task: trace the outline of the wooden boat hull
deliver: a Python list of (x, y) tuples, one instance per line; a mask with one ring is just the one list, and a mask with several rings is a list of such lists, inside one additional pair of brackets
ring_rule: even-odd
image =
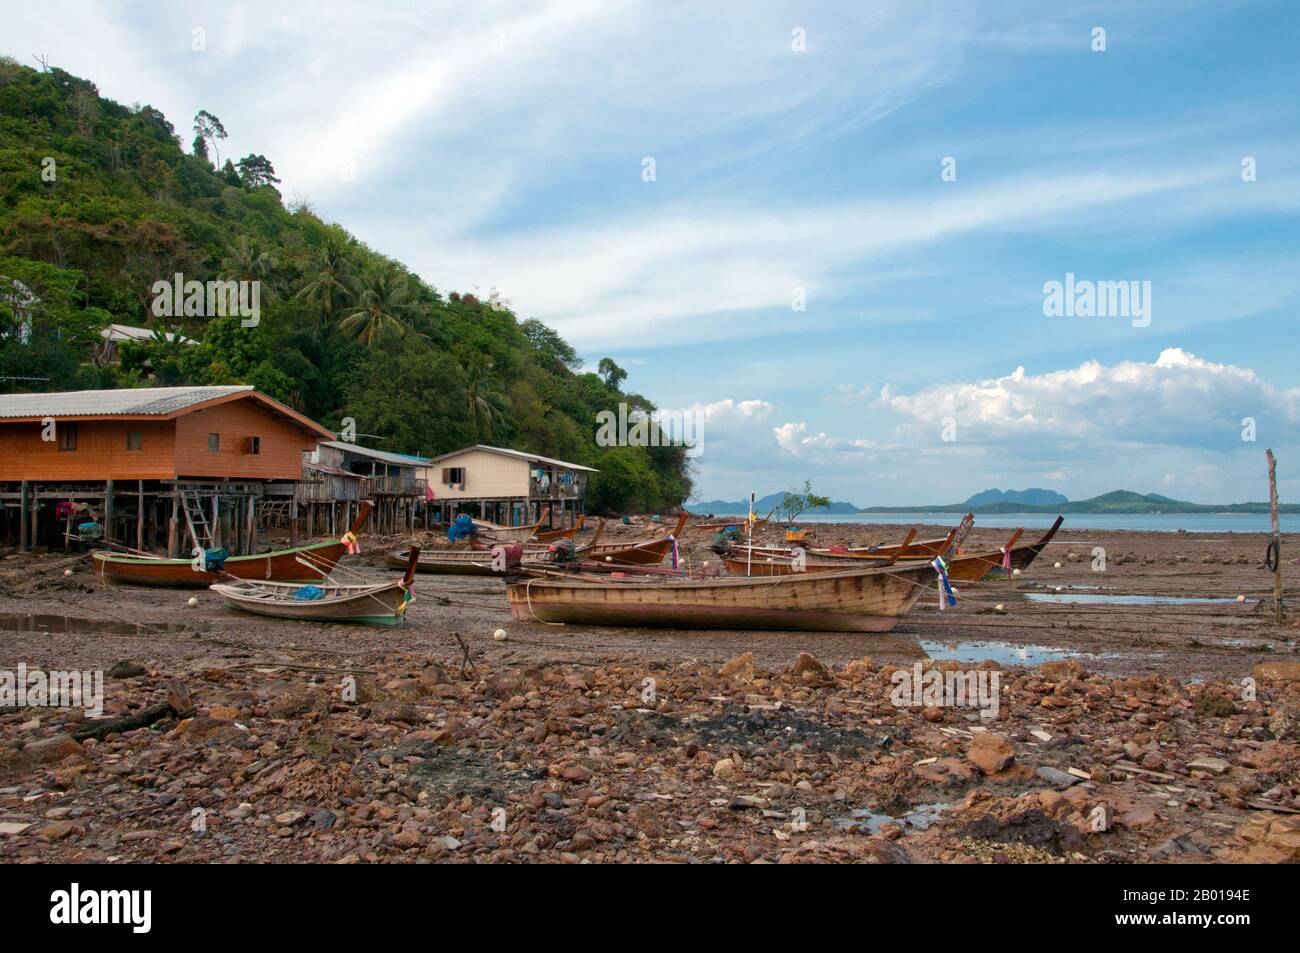
[(592, 560), (630, 565), (652, 566), (661, 563), (672, 550), (674, 539), (679, 537), (687, 519), (687, 514), (681, 514), (675, 528), (671, 533), (661, 539), (630, 543), (613, 543), (593, 545), (582, 550), (582, 554)]
[[(947, 572), (950, 580), (966, 582), (977, 581), (993, 570), (1001, 567), (1002, 555), (1000, 551), (953, 557), (949, 559)], [(887, 566), (906, 567), (929, 560), (900, 560), (892, 563), (889, 559), (865, 560), (861, 557), (808, 557), (801, 572), (822, 572), (840, 570), (854, 566), (866, 567), (874, 564), (882, 568)], [(774, 576), (796, 574), (790, 556), (754, 558), (748, 569), (750, 576)], [(727, 557), (723, 561), (729, 573), (741, 576), (747, 575), (747, 564), (744, 558)]]
[[(194, 569), (192, 559), (171, 559), (124, 555), (99, 551), (93, 554), (93, 569), (102, 581), (135, 585), (166, 587), (205, 587), (233, 576), (239, 579), (288, 582), (314, 582), (337, 565), (349, 548), (343, 539), (259, 554), (227, 557), (222, 573)], [(357, 516), (344, 540), (355, 540), (373, 509), (372, 501), (363, 501)], [(321, 568), (322, 572), (313, 572), (312, 566)]]
[(372, 624), (395, 624), (400, 617), (399, 608), (405, 600), (405, 592), (398, 584), (370, 587), (346, 587), (366, 590), (344, 598), (328, 600), (306, 600), (299, 602), (262, 601), (244, 592), (235, 584), (215, 584), (210, 588), (222, 596), (227, 606), (266, 617), (324, 622), (346, 622)]
[(536, 541), (540, 543), (547, 543), (554, 542), (561, 539), (574, 539), (583, 526), (586, 517), (580, 515), (574, 526), (567, 529), (547, 531), (540, 531), (535, 534)]
[[(419, 555), (416, 572), (427, 574), (474, 576), (500, 576), (504, 574), (492, 568), (492, 556), (490, 551), (441, 551)], [(408, 563), (409, 551), (389, 552), (385, 558), (386, 565), (393, 569), (405, 569)], [(524, 559), (533, 562), (553, 560), (554, 554), (548, 550), (538, 549), (524, 551)]]
[(1014, 547), (1011, 553), (1011, 562), (1013, 569), (1026, 570), (1053, 539), (1063, 522), (1064, 516), (1058, 516), (1053, 524), (1037, 542)]
[[(950, 580), (956, 582), (976, 582), (991, 574), (1003, 572), (1003, 549), (997, 549), (951, 556), (947, 561), (947, 573)], [(888, 557), (857, 555), (818, 555), (806, 557), (803, 572), (831, 571), (866, 562), (884, 566), (904, 567), (933, 559), (900, 559), (895, 561)], [(788, 549), (783, 556), (755, 557), (748, 565), (748, 573), (753, 576), (785, 575), (794, 573), (793, 559)], [(1044, 539), (1034, 544), (1015, 544), (1022, 532), (1018, 529), (1008, 542), (1011, 566), (1015, 569), (1018, 559), (1028, 565), (1055, 532), (1055, 526)], [(729, 572), (744, 575), (747, 570), (747, 561), (742, 557), (725, 557), (724, 562)]]
[(574, 578), (525, 580), (508, 584), (507, 591), (513, 617), (518, 620), (640, 627), (751, 629), (869, 632), (889, 632), (935, 580), (936, 572), (926, 563), (900, 569), (857, 569), (794, 575), (779, 579), (660, 580), (644, 578), (595, 583)]
[(551, 509), (549, 505), (537, 522), (531, 525), (515, 526), (505, 526), (484, 520), (474, 519), (473, 523), (480, 535), (497, 543), (512, 544), (523, 543), (537, 538), (542, 526), (550, 520)]
[(328, 579), (317, 581), (322, 592), (316, 599), (296, 599), (295, 595), (301, 587), (292, 583), (243, 581), (213, 584), (210, 588), (223, 597), (229, 607), (261, 616), (303, 621), (378, 624), (395, 624), (403, 615), (408, 601), (419, 555), (419, 547), (412, 547), (409, 553), (403, 578), (399, 581), (368, 584), (341, 584)]
[(206, 587), (228, 576), (251, 580), (314, 582), (321, 577), (298, 561), (299, 556), (327, 571), (337, 565), (346, 552), (345, 544), (336, 541), (254, 555), (227, 557), (224, 566), (224, 575), (194, 569), (189, 559), (156, 559), (94, 552), (94, 571), (101, 580), (122, 584), (163, 587)]

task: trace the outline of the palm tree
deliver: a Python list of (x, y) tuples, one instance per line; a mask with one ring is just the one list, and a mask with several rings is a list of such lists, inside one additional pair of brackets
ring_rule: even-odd
[(465, 368), (468, 416), (479, 438), (491, 438), (495, 423), (506, 416), (506, 398), (490, 378), (492, 361), (480, 354), (475, 356)]
[(221, 280), (257, 281), (262, 285), (261, 296), (262, 300), (271, 300), (274, 296), (273, 282), (274, 276), (279, 267), (279, 260), (269, 252), (261, 251), (245, 238), (241, 238), (238, 244), (227, 249), (227, 255), (222, 259), (220, 275)]
[(351, 263), (340, 246), (331, 242), (317, 251), (304, 271), (304, 283), (297, 292), (297, 297), (303, 298), (316, 305), (320, 309), (322, 325), (328, 324), (337, 312), (341, 310), (352, 294), (349, 284), (351, 277)]
[(353, 301), (343, 308), (338, 328), (346, 336), (368, 347), (391, 335), (402, 338), (415, 333), (412, 323), (418, 308), (411, 298), (408, 275), (397, 266), (391, 264), (364, 273), (352, 281)]

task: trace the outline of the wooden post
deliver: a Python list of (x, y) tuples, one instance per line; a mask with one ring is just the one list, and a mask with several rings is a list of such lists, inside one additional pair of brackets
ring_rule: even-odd
[(1275, 624), (1282, 624), (1283, 620), (1280, 539), (1280, 528), (1278, 512), (1278, 497), (1276, 479), (1276, 461), (1273, 451), (1270, 449), (1265, 452), (1268, 466), (1272, 544), (1275, 562), (1273, 584)]
[(39, 546), (39, 484), (33, 482), (32, 487), (31, 520), (30, 539), (33, 550)]
[(297, 547), (299, 543), (298, 508), (298, 499), (295, 491), (289, 502), (290, 542), (291, 547)]
[(142, 479), (138, 481), (137, 500), (138, 507), (137, 512), (137, 522), (136, 545), (137, 550), (145, 551), (144, 535), (145, 515), (144, 482)]
[(211, 537), (209, 544), (213, 549), (221, 548), (222, 540), (220, 523), (219, 522), (220, 516), (219, 495), (213, 494), (211, 498), (211, 510), (210, 529)]
[(20, 495), (20, 510), (19, 545), (20, 551), (27, 551), (29, 547), (29, 522), (28, 517), (29, 483), (25, 480), (21, 482)]
[(103, 518), (104, 534), (105, 539), (113, 539), (113, 525), (114, 509), (113, 505), (114, 487), (114, 481), (108, 480), (105, 485), (104, 510)]
[(180, 541), (180, 503), (178, 490), (173, 486), (171, 497), (171, 515), (168, 521), (168, 538), (167, 545), (169, 558), (178, 558)]

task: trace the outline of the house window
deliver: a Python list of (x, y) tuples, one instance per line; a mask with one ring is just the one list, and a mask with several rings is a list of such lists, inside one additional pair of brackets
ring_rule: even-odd
[(58, 451), (75, 451), (77, 448), (77, 425), (74, 423), (65, 423), (57, 427)]
[(131, 431), (127, 433), (126, 444), (127, 451), (142, 451), (142, 432), (136, 431)]
[(247, 448), (247, 452), (252, 455), (260, 455), (260, 436), (250, 436), (248, 439)]
[(447, 467), (442, 470), (443, 477), (442, 482), (446, 485), (461, 484), (465, 483), (465, 468), (461, 467)]
[(209, 452), (216, 453), (220, 451), (220, 433), (208, 433), (208, 448)]

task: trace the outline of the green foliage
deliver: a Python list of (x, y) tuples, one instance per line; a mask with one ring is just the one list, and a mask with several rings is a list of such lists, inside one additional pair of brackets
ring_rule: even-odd
[[(0, 378), (0, 391), (248, 383), (331, 427), (351, 416), (372, 445), (396, 452), (438, 454), (478, 441), (513, 447), (600, 468), (589, 485), (588, 508), (598, 511), (657, 510), (680, 504), (691, 493), (688, 463), (681, 447), (596, 447), (596, 415), (624, 403), (652, 412), (649, 400), (620, 392), (628, 373), (607, 357), (596, 374), (580, 373), (580, 356), (554, 330), (534, 319), (520, 322), (508, 307), (453, 292), (445, 296), (400, 264), (364, 246), (339, 226), (319, 220), (306, 201), (284, 209), (271, 160), (254, 152), (235, 164), (218, 153), (227, 131), (219, 118), (203, 110), (194, 117), (192, 154), (184, 153), (175, 128), (152, 106), (128, 107), (99, 97), (94, 84), (54, 68), (45, 74), (0, 57)], [(181, 273), (185, 280), (258, 281), (260, 314), (248, 327), (239, 317), (154, 317), (154, 283)], [(149, 327), (153, 337), (110, 348), (101, 333), (111, 323)]]
[(785, 491), (777, 508), (784, 522), (791, 522), (804, 512), (810, 509), (830, 506), (830, 498), (813, 494), (810, 481), (805, 480), (802, 491)]

